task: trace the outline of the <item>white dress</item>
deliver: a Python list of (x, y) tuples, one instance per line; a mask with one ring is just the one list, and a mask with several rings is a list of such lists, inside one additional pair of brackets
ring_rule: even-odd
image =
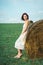
[[(17, 49), (25, 50), (24, 49), (24, 44), (25, 44), (27, 31), (25, 32), (19, 36), (15, 43), (15, 46), (13, 46)], [(24, 23), (23, 28), (24, 29), (26, 27)]]

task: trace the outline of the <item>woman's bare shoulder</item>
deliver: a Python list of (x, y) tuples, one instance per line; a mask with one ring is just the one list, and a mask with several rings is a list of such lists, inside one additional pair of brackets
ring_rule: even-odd
[(27, 22), (23, 24), (23, 27), (25, 27), (29, 25), (30, 23), (30, 21), (25, 21)]
[(27, 27), (30, 23), (30, 21), (27, 21), (26, 23)]

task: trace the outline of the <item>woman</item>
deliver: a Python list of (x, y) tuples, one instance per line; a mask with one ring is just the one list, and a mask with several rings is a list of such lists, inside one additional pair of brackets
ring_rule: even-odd
[(13, 58), (20, 58), (22, 55), (22, 50), (24, 50), (24, 45), (26, 40), (26, 36), (28, 27), (30, 24), (29, 17), (27, 13), (23, 13), (22, 15), (22, 19), (24, 22), (23, 28), (21, 34), (18, 39), (17, 39), (15, 43), (15, 47), (18, 51), (18, 54)]

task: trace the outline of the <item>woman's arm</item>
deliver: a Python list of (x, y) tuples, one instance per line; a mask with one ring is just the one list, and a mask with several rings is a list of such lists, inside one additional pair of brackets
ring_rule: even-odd
[(25, 26), (22, 30), (22, 33), (21, 34), (25, 32), (26, 32), (26, 31), (28, 27), (29, 22), (26, 22)]

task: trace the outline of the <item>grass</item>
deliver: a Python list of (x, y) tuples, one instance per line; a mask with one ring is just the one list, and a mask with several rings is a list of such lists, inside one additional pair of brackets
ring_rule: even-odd
[(14, 57), (17, 53), (17, 49), (14, 48), (14, 45), (16, 40), (19, 36), (22, 30), (22, 25), (24, 25), (19, 23), (17, 24), (0, 24), (0, 65), (43, 65), (43, 59), (35, 59), (33, 63), (33, 60), (32, 60), (28, 58), (26, 53), (24, 49), (23, 53), (23, 56), (19, 59), (15, 59)]

